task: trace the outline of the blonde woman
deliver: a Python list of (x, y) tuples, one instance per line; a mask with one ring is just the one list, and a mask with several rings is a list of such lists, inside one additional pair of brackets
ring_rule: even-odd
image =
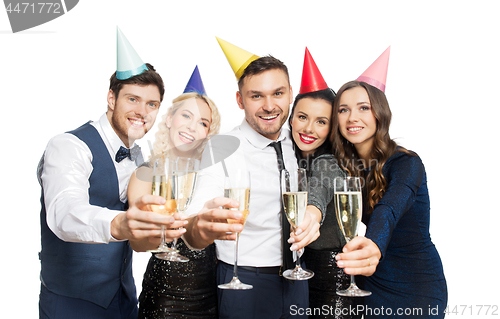
[[(139, 318), (170, 318), (174, 317), (191, 318), (217, 318), (216, 263), (215, 248), (213, 244), (200, 251), (193, 251), (186, 247), (182, 239), (178, 239), (176, 246), (180, 254), (189, 258), (189, 262), (173, 262), (159, 259), (152, 255), (148, 264), (143, 280), (142, 292), (139, 298)], [(153, 154), (149, 161), (136, 171), (131, 178), (128, 191), (129, 201), (151, 191), (151, 182), (144, 177), (152, 174), (149, 164), (158, 158), (172, 158), (183, 157), (200, 158), (203, 150), (208, 139), (219, 132), (220, 126), (220, 116), (216, 106), (206, 95), (202, 84), (200, 89), (182, 94), (173, 100), (173, 104), (162, 118), (153, 145)], [(159, 243), (159, 238), (155, 241), (131, 242), (132, 248), (137, 251), (143, 251), (156, 248)], [(196, 67), (192, 77), (200, 77)], [(185, 91), (189, 90), (189, 84)]]

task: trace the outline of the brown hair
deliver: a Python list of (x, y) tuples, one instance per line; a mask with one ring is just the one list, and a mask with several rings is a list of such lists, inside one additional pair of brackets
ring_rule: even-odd
[[(389, 130), (392, 114), (385, 93), (378, 89), (364, 82), (356, 81), (351, 81), (344, 84), (339, 90), (333, 105), (333, 110), (332, 131), (330, 137), (335, 154), (341, 166), (348, 171), (351, 176), (359, 176), (365, 179), (364, 187), (366, 191), (368, 202), (368, 213), (372, 212), (374, 207), (380, 200), (385, 192), (387, 184), (382, 172), (384, 166), (387, 161), (395, 152), (400, 151), (413, 155), (413, 153), (399, 146), (390, 137)], [(371, 152), (370, 157), (373, 161), (374, 166), (366, 176), (364, 176), (364, 166), (371, 166), (372, 162), (368, 163), (363, 163), (358, 154), (353, 144), (343, 137), (340, 131), (338, 118), (340, 97), (346, 91), (356, 87), (361, 87), (365, 89), (368, 95), (370, 101), (372, 113), (376, 119), (377, 127)]]
[(269, 70), (278, 69), (283, 71), (286, 75), (289, 84), (290, 83), (288, 69), (285, 64), (281, 61), (269, 55), (270, 56), (265, 56), (255, 60), (250, 63), (245, 69), (242, 75), (238, 81), (238, 86), (241, 91), (245, 78), (250, 76), (257, 75)]
[(161, 77), (156, 71), (152, 65), (148, 63), (146, 63), (148, 70), (142, 73), (129, 78), (124, 80), (120, 80), (116, 78), (116, 72), (111, 76), (110, 81), (110, 85), (109, 89), (113, 91), (114, 96), (117, 98), (122, 87), (127, 84), (133, 84), (142, 86), (153, 85), (157, 86), (160, 94), (160, 103), (163, 99), (165, 90), (163, 81)]

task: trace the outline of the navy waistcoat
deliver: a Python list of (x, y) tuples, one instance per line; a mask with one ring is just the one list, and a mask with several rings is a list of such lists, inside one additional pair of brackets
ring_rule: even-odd
[[(105, 308), (108, 307), (118, 290), (122, 287), (130, 300), (137, 302), (136, 290), (132, 274), (132, 251), (128, 241), (122, 242), (112, 242), (108, 244), (94, 244), (66, 242), (58, 238), (47, 225), (43, 191), (42, 189), (41, 204), (41, 239), (42, 249), (39, 255), (41, 262), (41, 282), (52, 292), (69, 297), (87, 300)], [(89, 179), (90, 186), (89, 191), (90, 204), (110, 209), (123, 211), (126, 205), (120, 201), (118, 180), (113, 161), (105, 145), (96, 129), (88, 122), (70, 133), (74, 135), (87, 144), (92, 154), (92, 164), (93, 170)]]

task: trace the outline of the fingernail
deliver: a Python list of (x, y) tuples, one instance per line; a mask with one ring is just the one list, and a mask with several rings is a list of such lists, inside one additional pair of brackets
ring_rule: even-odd
[(297, 249), (297, 245), (295, 244), (291, 246), (290, 249), (292, 251), (298, 250)]
[(288, 241), (288, 243), (294, 243), (295, 241), (295, 239), (293, 238), (289, 238)]
[(188, 230), (186, 228), (182, 228), (181, 231), (182, 234), (186, 232)]
[(186, 220), (184, 220), (184, 225), (187, 225), (189, 222)]
[(337, 261), (337, 266), (339, 267), (343, 267), (344, 266), (344, 262), (342, 261)]
[(297, 236), (301, 234), (303, 231), (299, 228), (298, 228), (295, 233), (296, 236), (297, 234)]

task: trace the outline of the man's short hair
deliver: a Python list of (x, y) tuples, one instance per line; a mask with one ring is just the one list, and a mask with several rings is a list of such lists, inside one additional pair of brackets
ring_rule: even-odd
[(257, 75), (269, 70), (278, 69), (283, 71), (286, 75), (289, 85), (290, 83), (288, 70), (286, 66), (283, 62), (278, 59), (274, 57), (270, 55), (266, 56), (260, 58), (253, 61), (247, 66), (242, 75), (238, 81), (238, 86), (241, 91), (245, 78), (250, 76)]
[(133, 84), (141, 86), (155, 85), (158, 89), (160, 94), (160, 101), (162, 101), (165, 92), (164, 85), (163, 81), (161, 77), (156, 71), (152, 65), (148, 63), (146, 63), (148, 70), (140, 74), (134, 76), (130, 78), (124, 80), (120, 80), (116, 78), (116, 72), (111, 76), (110, 81), (110, 85), (109, 89), (113, 91), (115, 97), (118, 97), (120, 91), (124, 85), (129, 84)]

